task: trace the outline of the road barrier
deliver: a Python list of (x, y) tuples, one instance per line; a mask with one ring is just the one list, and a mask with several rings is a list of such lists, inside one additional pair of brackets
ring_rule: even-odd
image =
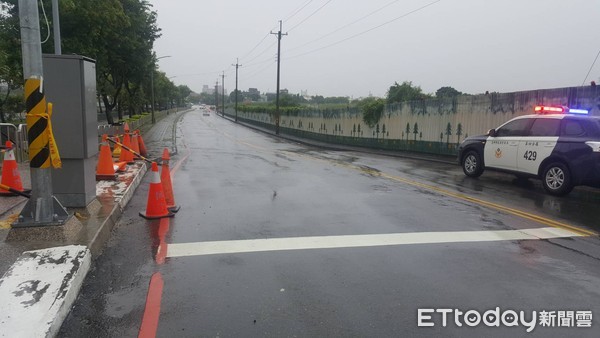
[(170, 157), (168, 149), (164, 148), (162, 157), (161, 180), (162, 186), (163, 184), (163, 189), (168, 211), (175, 212), (179, 211), (180, 207), (175, 204), (175, 202), (172, 185), (171, 176), (169, 165)]
[(19, 191), (23, 191), (22, 181), (20, 175), (17, 163), (14, 155), (13, 148), (13, 143), (9, 139), (6, 143), (4, 154), (5, 154), (2, 166), (2, 176), (1, 181), (2, 189), (0, 189), (0, 195), (14, 195), (14, 190)]
[(140, 211), (139, 215), (147, 219), (157, 219), (167, 217), (173, 217), (174, 213), (168, 210), (164, 194), (157, 163), (153, 161), (152, 166), (152, 180), (151, 180), (148, 194), (147, 205), (145, 211)]

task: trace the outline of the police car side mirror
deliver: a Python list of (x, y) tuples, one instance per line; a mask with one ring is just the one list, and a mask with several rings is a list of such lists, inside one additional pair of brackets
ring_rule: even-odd
[(487, 133), (487, 135), (491, 137), (495, 137), (496, 135), (496, 130), (492, 128), (493, 129), (489, 129)]

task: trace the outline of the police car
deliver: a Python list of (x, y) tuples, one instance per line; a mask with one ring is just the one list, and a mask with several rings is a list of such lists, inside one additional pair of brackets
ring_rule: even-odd
[(518, 116), (495, 129), (490, 129), (486, 135), (468, 137), (460, 145), (458, 151), (458, 160), (465, 174), (470, 177), (479, 177), (486, 168), (515, 174), (521, 178), (537, 177), (541, 179), (544, 189), (550, 194), (558, 196), (566, 195), (577, 185), (600, 187), (600, 117), (588, 116), (586, 110), (569, 108), (562, 106), (535, 106), (535, 115)]

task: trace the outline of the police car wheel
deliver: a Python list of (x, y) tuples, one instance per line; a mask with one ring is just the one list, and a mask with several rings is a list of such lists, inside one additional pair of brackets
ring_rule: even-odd
[(466, 176), (471, 177), (479, 177), (483, 172), (483, 164), (481, 160), (481, 156), (477, 152), (472, 150), (468, 152), (463, 156), (462, 163), (462, 169)]
[(542, 178), (542, 183), (544, 188), (549, 194), (557, 196), (562, 196), (568, 194), (573, 188), (571, 181), (570, 172), (568, 168), (564, 164), (559, 162), (555, 162), (548, 165), (544, 170)]

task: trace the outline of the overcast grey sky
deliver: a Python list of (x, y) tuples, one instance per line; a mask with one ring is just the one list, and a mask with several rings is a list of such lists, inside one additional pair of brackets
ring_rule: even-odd
[[(159, 66), (177, 85), (184, 84), (199, 93), (204, 85), (213, 86), (225, 70), (225, 88), (229, 91), (235, 89), (235, 62), (239, 57), (239, 88), (244, 91), (253, 86), (263, 92), (274, 92), (276, 87), (276, 67), (277, 37), (268, 33), (278, 31), (278, 21), (283, 20), (283, 32), (289, 35), (282, 37), (281, 87), (297, 93), (304, 89), (311, 95), (364, 97), (368, 95), (383, 96), (394, 82), (412, 81), (427, 93), (433, 93), (442, 86), (451, 86), (462, 92), (474, 94), (490, 91), (506, 92), (581, 85), (600, 49), (600, 0), (297, 0), (149, 0), (157, 14), (162, 35), (154, 45), (158, 56), (171, 55), (158, 61)], [(597, 60), (585, 84), (600, 80), (600, 60)]]

